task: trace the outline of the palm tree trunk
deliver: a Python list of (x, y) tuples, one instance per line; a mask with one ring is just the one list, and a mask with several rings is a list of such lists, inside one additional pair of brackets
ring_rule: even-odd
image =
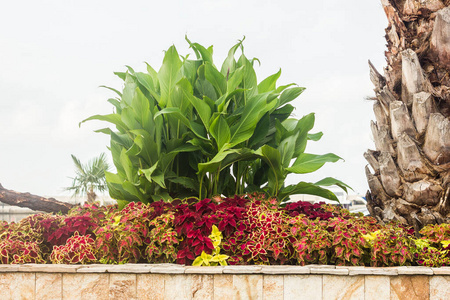
[(376, 150), (369, 150), (364, 155), (372, 169), (366, 168), (366, 174), (370, 190), (367, 194), (369, 212), (381, 221), (396, 220), (412, 225), (419, 229), (425, 225), (450, 221), (450, 58), (450, 0), (381, 0), (389, 23), (386, 31), (387, 49), (385, 53), (387, 64), (383, 77), (369, 61), (371, 79), (375, 87), (374, 110), (376, 121), (371, 124)]
[(97, 196), (95, 192), (94, 191), (93, 187), (92, 188), (92, 185), (87, 193), (87, 202), (88, 204), (92, 204), (94, 203)]

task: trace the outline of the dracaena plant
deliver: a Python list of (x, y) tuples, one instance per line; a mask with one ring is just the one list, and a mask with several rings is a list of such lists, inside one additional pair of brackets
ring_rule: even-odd
[[(146, 203), (162, 199), (169, 200), (175, 197), (197, 196), (201, 199), (215, 195), (225, 195), (242, 194), (246, 192), (263, 191), (283, 202), (292, 194), (299, 193), (318, 195), (330, 199), (337, 200), (335, 194), (319, 186), (336, 184), (346, 189), (345, 184), (331, 177), (315, 183), (301, 182), (295, 185), (285, 186), (285, 179), (289, 173), (308, 173), (317, 170), (326, 162), (335, 162), (341, 158), (333, 154), (317, 155), (304, 153), (308, 139), (318, 141), (323, 133), (309, 134), (314, 124), (314, 114), (309, 114), (299, 120), (290, 117), (294, 107), (289, 103), (298, 97), (305, 89), (292, 84), (277, 86), (277, 81), (281, 74), (281, 70), (258, 83), (253, 63), (258, 59), (248, 59), (244, 54), (242, 40), (232, 47), (220, 69), (214, 65), (212, 47), (206, 48), (197, 43), (193, 43), (186, 39), (195, 53), (196, 59), (180, 56), (173, 45), (166, 51), (162, 65), (157, 73), (148, 63), (146, 72), (137, 72), (130, 68), (124, 73), (115, 73), (125, 81), (123, 92), (113, 89), (119, 97), (108, 101), (115, 106), (115, 112), (108, 115), (95, 115), (85, 120), (101, 120), (115, 124), (115, 131), (108, 128), (97, 130), (111, 136), (110, 148), (117, 173), (106, 172), (106, 178), (111, 196), (120, 201), (140, 201)], [(235, 56), (239, 48), (242, 53), (236, 61)]]

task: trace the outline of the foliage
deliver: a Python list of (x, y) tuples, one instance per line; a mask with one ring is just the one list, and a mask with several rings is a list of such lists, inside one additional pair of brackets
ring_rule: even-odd
[(73, 196), (83, 195), (87, 195), (88, 199), (88, 203), (94, 202), (96, 197), (95, 191), (103, 192), (107, 190), (106, 180), (105, 177), (105, 173), (109, 168), (105, 153), (101, 153), (99, 156), (91, 160), (87, 164), (83, 165), (78, 158), (71, 154), (72, 159), (76, 168), (76, 175), (73, 179), (72, 186), (65, 189), (73, 192)]
[(55, 264), (76, 264), (80, 263), (82, 264), (91, 263), (96, 261), (95, 252), (94, 240), (88, 235), (81, 235), (76, 231), (69, 239), (68, 237), (66, 244), (59, 246), (54, 246), (52, 252), (50, 256), (50, 261)]
[(237, 230), (228, 238), (223, 242), (223, 248), (230, 257), (229, 264), (283, 264), (290, 258), (289, 245), (289, 225), (286, 221), (286, 215), (281, 211), (275, 210), (269, 207), (268, 203), (265, 203), (263, 195), (259, 195), (252, 199), (243, 215), (243, 217), (237, 225)]
[(157, 263), (172, 263), (176, 261), (179, 241), (176, 231), (174, 229), (174, 221), (175, 217), (173, 213), (166, 213), (156, 217), (149, 222), (150, 233), (148, 246), (145, 250), (145, 253), (148, 260)]
[(96, 236), (95, 246), (98, 251), (98, 257), (101, 263), (138, 263), (146, 246), (150, 243), (149, 232), (150, 212), (151, 208), (144, 204), (131, 202), (121, 211), (117, 211), (110, 215), (107, 221), (103, 226), (97, 228), (94, 232)]
[(444, 266), (450, 266), (450, 224), (439, 224), (434, 225), (428, 225), (421, 229), (419, 233), (424, 236), (420, 239), (414, 241), (418, 249), (414, 256), (417, 261), (419, 265), (439, 267)]
[[(337, 200), (335, 194), (319, 186), (337, 185), (346, 190), (347, 185), (333, 178), (327, 178), (315, 183), (300, 182), (295, 185), (285, 186), (285, 179), (289, 173), (301, 174), (313, 172), (320, 168), (327, 162), (336, 162), (341, 158), (331, 153), (320, 155), (304, 153), (308, 140), (318, 141), (323, 133), (309, 133), (314, 124), (314, 114), (309, 114), (298, 120), (290, 117), (294, 108), (290, 103), (302, 93), (304, 88), (290, 84), (277, 87), (277, 81), (281, 74), (281, 70), (258, 83), (253, 64), (258, 59), (248, 59), (244, 54), (242, 40), (232, 47), (220, 69), (213, 64), (212, 47), (206, 48), (197, 43), (192, 43), (186, 38), (197, 58), (181, 57), (173, 45), (167, 50), (161, 67), (157, 73), (148, 63), (146, 72), (136, 72), (129, 66), (126, 73), (115, 73), (126, 83), (122, 92), (111, 88), (119, 97), (107, 100), (116, 108), (113, 114), (92, 116), (83, 121), (92, 120), (106, 121), (115, 125), (116, 131), (106, 128), (97, 131), (110, 135), (111, 143), (110, 148), (118, 174), (105, 172), (111, 198), (118, 199), (121, 207), (130, 201), (152, 202), (161, 200), (197, 196), (201, 199), (218, 195), (230, 195), (256, 191), (263, 191), (283, 201), (288, 199), (289, 195), (298, 193), (318, 195), (330, 199)], [(237, 61), (234, 56), (239, 48), (242, 53)]]
[(220, 253), (220, 245), (223, 237), (217, 226), (213, 225), (211, 234), (209, 236), (213, 244), (214, 248), (212, 255), (206, 254), (203, 250), (201, 255), (196, 258), (192, 264), (194, 266), (216, 266), (220, 264), (224, 266), (227, 265), (227, 259), (230, 257)]
[(260, 192), (229, 198), (216, 197), (199, 201), (195, 198), (177, 199), (170, 203), (157, 201), (147, 205), (141, 202), (132, 202), (120, 211), (117, 206), (101, 207), (90, 205), (73, 209), (66, 216), (45, 214), (32, 215), (16, 223), (0, 223), (0, 255), (3, 263), (173, 263), (201, 265), (248, 264), (290, 264), (294, 265), (323, 264), (369, 266), (379, 267), (386, 266), (419, 265), (439, 267), (450, 265), (450, 224), (429, 225), (420, 230), (421, 238), (416, 238), (411, 229), (398, 223), (378, 224), (374, 218), (351, 214), (347, 210), (324, 204), (318, 206), (300, 202), (281, 207), (276, 200)]
[(37, 242), (25, 242), (20, 240), (10, 239), (0, 240), (0, 255), (2, 264), (13, 264), (36, 263), (44, 263), (44, 259), (42, 257), (39, 245)]

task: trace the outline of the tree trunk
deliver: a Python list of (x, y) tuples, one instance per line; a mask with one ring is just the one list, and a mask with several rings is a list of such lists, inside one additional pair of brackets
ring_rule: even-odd
[(369, 61), (370, 77), (375, 87), (376, 100), (374, 106), (376, 121), (371, 124), (376, 150), (369, 150), (364, 155), (372, 169), (365, 167), (370, 190), (367, 195), (369, 213), (381, 221), (398, 220), (413, 226), (418, 229), (428, 224), (450, 222), (450, 0), (381, 0), (389, 23), (386, 32), (387, 48), (386, 54), (387, 65), (383, 77)]
[(21, 193), (5, 189), (0, 183), (0, 201), (10, 205), (29, 208), (33, 210), (40, 211), (55, 213), (61, 212), (61, 213), (65, 214), (72, 208), (76, 206), (72, 204), (59, 201), (53, 198), (46, 198), (35, 195), (28, 193)]

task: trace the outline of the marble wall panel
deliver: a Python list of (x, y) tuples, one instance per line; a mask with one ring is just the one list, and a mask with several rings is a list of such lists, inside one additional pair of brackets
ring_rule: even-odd
[(137, 291), (136, 287), (137, 285), (137, 281), (136, 274), (132, 274), (111, 273), (109, 276), (109, 299), (116, 299), (118, 300), (123, 299), (127, 299), (132, 300), (137, 298)]
[(284, 297), (284, 280), (283, 276), (277, 275), (279, 276), (273, 275), (264, 275), (263, 280), (263, 299), (266, 300), (282, 300)]
[(434, 276), (430, 278), (429, 282), (430, 286), (430, 300), (445, 300), (450, 299), (450, 276)]
[(137, 274), (137, 298), (147, 300), (164, 300), (165, 282), (165, 277), (169, 275), (157, 274)]
[(191, 275), (187, 277), (187, 286), (189, 294), (189, 299), (202, 300), (213, 300), (214, 292), (214, 275)]
[(284, 275), (284, 299), (296, 299), (321, 300), (323, 291), (322, 288), (323, 279), (323, 275)]
[(238, 299), (243, 300), (254, 300), (263, 299), (263, 275), (233, 275), (233, 287), (237, 294)]
[(392, 300), (400, 300), (404, 299), (413, 300), (426, 300), (430, 299), (429, 295), (430, 291), (429, 280), (429, 276), (422, 276), (396, 276), (390, 278), (390, 292)]
[(35, 279), (35, 273), (0, 273), (0, 299), (34, 299), (35, 297), (35, 286), (36, 282)]
[(364, 281), (365, 279), (364, 287), (365, 291), (364, 292), (364, 300), (390, 300), (390, 276), (365, 276)]
[(214, 275), (214, 300), (226, 300), (237, 299), (237, 292), (233, 287), (233, 275)]
[(344, 300), (356, 299), (354, 300), (364, 299), (364, 276), (343, 276), (323, 275), (323, 299), (332, 300), (336, 300), (340, 299)]
[(105, 273), (96, 273), (76, 274), (72, 274), (64, 273), (63, 276), (63, 299), (80, 299), (87, 300), (91, 299), (96, 300), (105, 299), (109, 299), (109, 275)]
[(43, 300), (51, 300), (62, 299), (62, 273), (35, 273), (36, 279), (36, 299), (38, 300), (42, 299)]

